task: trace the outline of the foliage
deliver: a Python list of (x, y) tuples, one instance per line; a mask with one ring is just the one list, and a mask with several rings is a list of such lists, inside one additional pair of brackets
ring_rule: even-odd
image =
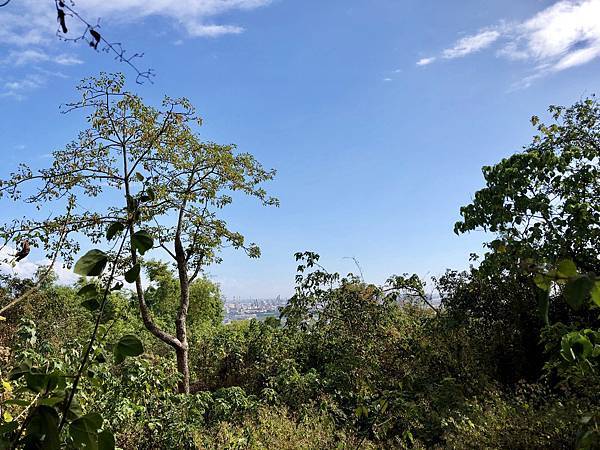
[[(82, 99), (67, 105), (66, 111), (87, 111), (88, 128), (63, 149), (54, 151), (51, 167), (35, 170), (22, 163), (8, 180), (0, 182), (0, 195), (25, 202), (51, 212), (50, 218), (22, 218), (0, 228), (0, 239), (30, 242), (54, 254), (59, 252), (69, 262), (79, 247), (77, 237), (85, 236), (95, 243), (112, 240), (123, 235), (128, 235), (129, 254), (119, 254), (118, 264), (125, 267), (124, 280), (134, 283), (139, 309), (145, 327), (158, 339), (174, 349), (182, 378), (179, 389), (189, 393), (189, 348), (187, 321), (190, 305), (190, 286), (207, 264), (220, 262), (219, 250), (226, 245), (243, 249), (251, 258), (260, 256), (258, 245), (246, 243), (243, 235), (230, 229), (218, 212), (233, 202), (233, 193), (240, 193), (257, 199), (265, 206), (278, 206), (278, 199), (269, 196), (262, 185), (274, 177), (275, 171), (265, 169), (249, 153), (238, 153), (234, 145), (222, 145), (201, 141), (195, 128), (202, 123), (189, 100), (165, 97), (160, 108), (147, 106), (139, 96), (125, 90), (124, 76), (103, 74), (98, 77), (84, 80), (78, 87)], [(175, 263), (179, 288), (179, 300), (173, 308), (171, 332), (166, 331), (154, 320), (145, 298), (141, 275), (144, 255), (150, 250), (160, 250)], [(110, 256), (99, 250), (89, 250), (73, 269), (77, 274), (100, 275)], [(82, 199), (93, 199), (97, 207), (92, 211), (81, 205)], [(67, 213), (59, 214), (65, 198), (69, 198)]]
[[(514, 154), (492, 167), (487, 166), (482, 169), (487, 186), (475, 193), (473, 203), (460, 209), (463, 220), (455, 224), (455, 232), (462, 233), (479, 228), (496, 233), (504, 242), (502, 246), (516, 248), (520, 256), (527, 256), (541, 262), (554, 262), (564, 258), (570, 258), (584, 271), (598, 271), (600, 248), (600, 169), (597, 164), (600, 146), (600, 107), (594, 98), (587, 98), (570, 107), (550, 106), (549, 111), (554, 122), (545, 125), (537, 116), (532, 116), (532, 124), (537, 127), (538, 133), (524, 152)], [(489, 247), (498, 246), (493, 241)]]
[[(600, 111), (594, 100), (585, 100), (570, 108), (551, 108), (556, 124), (538, 126), (539, 134), (528, 149), (484, 170), (487, 185), (462, 212), (464, 219), (455, 226), (460, 233), (481, 227), (494, 233), (482, 258), (472, 255), (472, 267), (462, 272), (449, 270), (430, 285), (416, 275), (391, 275), (383, 285), (366, 282), (362, 275), (329, 273), (314, 252), (297, 253), (296, 291), (277, 318), (223, 323), (223, 306), (219, 287), (201, 274), (205, 263), (219, 261), (219, 248), (229, 244), (257, 257), (258, 252), (216, 214), (233, 200), (232, 190), (247, 194), (266, 204), (276, 204), (259, 185), (273, 176), (248, 155), (234, 153), (233, 147), (201, 142), (192, 127), (194, 112), (187, 101), (166, 99), (162, 110), (150, 108), (134, 95), (124, 92), (121, 78), (105, 76), (83, 85), (84, 97), (74, 108), (91, 107), (90, 127), (72, 146), (56, 153), (54, 165), (35, 174), (23, 166), (0, 191), (18, 199), (26, 182), (44, 181), (27, 199), (34, 203), (68, 198), (69, 211), (42, 221), (30, 218), (10, 224), (1, 231), (6, 239), (29, 239), (53, 254), (73, 255), (79, 247), (77, 233), (114, 246), (109, 250), (89, 249), (73, 266), (81, 278), (74, 286), (59, 286), (49, 270), (41, 270), (32, 281), (5, 276), (0, 279), (0, 304), (10, 306), (0, 327), (0, 448), (90, 448), (157, 449), (228, 448), (232, 449), (561, 448), (593, 449), (600, 446), (600, 344), (598, 254), (598, 123)], [(124, 195), (121, 202), (98, 214), (75, 208), (83, 196), (98, 197), (109, 187)], [(173, 265), (152, 258), (160, 248)], [(121, 280), (134, 283), (134, 291), (127, 290)]]

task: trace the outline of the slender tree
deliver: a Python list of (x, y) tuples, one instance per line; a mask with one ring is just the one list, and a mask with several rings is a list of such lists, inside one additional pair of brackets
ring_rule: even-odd
[[(194, 128), (202, 123), (188, 100), (165, 97), (159, 109), (145, 105), (140, 97), (125, 90), (123, 75), (103, 75), (85, 80), (78, 86), (82, 99), (65, 106), (64, 112), (87, 110), (89, 127), (63, 149), (53, 152), (53, 164), (48, 168), (34, 171), (24, 164), (0, 185), (0, 193), (54, 213), (51, 219), (39, 220), (24, 217), (0, 229), (1, 236), (6, 240), (27, 238), (51, 253), (59, 240), (66, 258), (78, 249), (78, 237), (85, 236), (95, 242), (127, 232), (130, 255), (121, 262), (129, 268), (125, 275), (126, 281), (134, 283), (141, 318), (148, 331), (174, 349), (177, 357), (177, 365), (182, 377), (179, 388), (181, 392), (189, 393), (187, 318), (190, 306), (190, 286), (207, 264), (220, 262), (219, 251), (224, 245), (242, 249), (251, 257), (258, 257), (261, 250), (254, 244), (247, 244), (242, 234), (231, 230), (219, 215), (220, 209), (232, 203), (235, 191), (256, 198), (264, 205), (278, 205), (278, 200), (268, 196), (261, 184), (274, 178), (275, 171), (264, 169), (251, 154), (237, 152), (235, 145), (221, 145), (201, 140)], [(140, 275), (143, 259), (139, 256), (152, 249), (163, 252), (174, 262), (180, 287), (180, 296), (173, 333), (158, 326), (144, 297), (144, 286)], [(48, 220), (70, 231), (67, 236), (57, 237), (48, 232), (42, 241), (39, 231)], [(67, 196), (75, 203), (68, 214), (56, 214)]]

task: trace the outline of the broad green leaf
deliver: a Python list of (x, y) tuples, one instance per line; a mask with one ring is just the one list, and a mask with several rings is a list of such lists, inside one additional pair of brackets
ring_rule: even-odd
[(55, 406), (65, 400), (64, 397), (51, 397), (43, 399), (39, 402), (40, 405), (51, 406)]
[[(70, 405), (67, 417), (69, 420), (73, 421), (79, 418), (83, 415), (83, 411), (77, 397), (74, 397)], [(65, 398), (67, 398), (69, 393), (69, 390), (65, 390)]]
[(36, 371), (36, 369), (32, 369), (30, 372), (25, 374), (25, 379), (27, 387), (32, 391), (37, 393), (44, 392), (50, 392), (54, 390), (58, 385), (59, 381), (59, 375), (56, 373), (44, 373)]
[(81, 307), (82, 306), (88, 310), (93, 312), (99, 309), (101, 305), (100, 301), (96, 298), (92, 298), (86, 300), (81, 303)]
[(98, 450), (115, 450), (115, 439), (113, 433), (108, 430), (105, 430), (98, 434)]
[(593, 348), (592, 344), (587, 337), (579, 332), (575, 331), (576, 332), (571, 332), (564, 336), (561, 341), (561, 356), (568, 361), (584, 360), (592, 355)]
[(559, 262), (557, 267), (557, 271), (560, 276), (568, 278), (574, 277), (578, 276), (576, 264), (571, 260), (566, 259)]
[(97, 285), (93, 283), (91, 283), (82, 287), (76, 294), (86, 299), (93, 298), (97, 297), (99, 293), (98, 292)]
[(42, 392), (45, 388), (47, 384), (47, 375), (42, 373), (34, 373), (30, 372), (25, 375), (25, 379), (27, 388), (34, 392), (38, 393)]
[(37, 448), (51, 450), (60, 448), (59, 441), (58, 424), (59, 418), (55, 409), (48, 406), (39, 406), (32, 412), (32, 417), (27, 427), (25, 439), (25, 448)]
[(20, 363), (18, 367), (13, 368), (9, 374), (9, 380), (15, 380), (26, 374), (30, 372), (32, 365), (31, 361), (29, 360), (24, 360), (24, 361)]
[(565, 299), (569, 306), (575, 310), (579, 310), (583, 305), (587, 299), (593, 286), (592, 280), (587, 276), (582, 276), (570, 281), (566, 284), (563, 292)]
[(551, 283), (551, 279), (545, 275), (543, 274), (537, 274), (534, 278), (534, 282), (538, 288), (543, 289), (541, 290), (547, 291), (550, 289)]
[(73, 440), (74, 445), (78, 448), (82, 448), (95, 450), (98, 449), (98, 430), (101, 428), (103, 420), (101, 416), (97, 413), (89, 413), (71, 422), (69, 428), (69, 432)]
[(150, 234), (146, 231), (141, 231), (136, 232), (132, 236), (132, 243), (134, 248), (138, 250), (141, 255), (145, 254), (147, 251), (153, 247), (153, 239)]
[(109, 227), (106, 234), (106, 239), (111, 240), (120, 232), (124, 230), (124, 225), (120, 222), (113, 222)]
[(125, 279), (128, 283), (132, 283), (136, 281), (140, 273), (140, 265), (141, 264), (137, 263), (135, 265), (124, 274), (125, 278)]
[(143, 181), (145, 179), (143, 175), (141, 173), (137, 172), (136, 171), (135, 176), (138, 181)]
[(107, 254), (100, 250), (95, 249), (88, 252), (77, 261), (74, 268), (74, 272), (79, 275), (86, 276), (97, 276), (101, 275), (108, 261)]
[(141, 355), (144, 351), (142, 342), (134, 335), (125, 335), (117, 343), (114, 348), (114, 353), (117, 363), (121, 362), (127, 357), (133, 357)]

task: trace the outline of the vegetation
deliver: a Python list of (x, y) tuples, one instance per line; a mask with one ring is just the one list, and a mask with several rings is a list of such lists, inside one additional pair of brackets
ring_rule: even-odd
[[(0, 448), (154, 449), (159, 448), (293, 449), (466, 448), (600, 448), (600, 397), (598, 392), (600, 352), (600, 165), (600, 107), (592, 97), (567, 108), (551, 107), (551, 125), (532, 118), (539, 133), (527, 149), (483, 170), (486, 184), (462, 210), (456, 233), (485, 229), (491, 237), (484, 254), (465, 272), (449, 271), (431, 282), (437, 296), (426, 296), (426, 282), (415, 275), (393, 275), (380, 287), (356, 275), (327, 272), (314, 252), (298, 253), (297, 289), (277, 318), (224, 324), (220, 288), (202, 275), (204, 266), (219, 261), (219, 250), (226, 244), (245, 250), (251, 257), (259, 256), (258, 248), (230, 229), (217, 214), (233, 201), (233, 191), (254, 197), (267, 206), (278, 204), (261, 186), (275, 175), (235, 147), (201, 142), (193, 126), (199, 122), (189, 102), (166, 98), (161, 109), (146, 106), (138, 96), (125, 91), (123, 77), (104, 75), (81, 84), (82, 99), (69, 108), (89, 110), (89, 128), (63, 150), (55, 152), (52, 167), (37, 172), (23, 166), (0, 185), (1, 194), (55, 212), (49, 219), (28, 218), (7, 224), (0, 230), (5, 241), (43, 247), (52, 262), (60, 255), (70, 264), (85, 247), (73, 270), (82, 277), (75, 286), (59, 286), (50, 269), (41, 268), (34, 280), (3, 276), (0, 303), (4, 315), (0, 324)], [(102, 197), (107, 210), (88, 211), (80, 205), (85, 199)], [(134, 290), (124, 289), (123, 280), (133, 284)]]

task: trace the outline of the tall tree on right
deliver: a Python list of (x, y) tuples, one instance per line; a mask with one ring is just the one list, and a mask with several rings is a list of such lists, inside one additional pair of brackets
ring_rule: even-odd
[(580, 269), (597, 272), (600, 268), (600, 167), (600, 107), (594, 97), (577, 102), (572, 107), (550, 106), (549, 111), (553, 121), (546, 125), (535, 115), (531, 120), (538, 131), (531, 144), (523, 151), (504, 159), (496, 165), (482, 168), (486, 186), (475, 193), (473, 202), (461, 208), (462, 220), (455, 224), (455, 233), (463, 233), (478, 229), (496, 233), (501, 240), (488, 243), (490, 249), (513, 252), (520, 257), (552, 262), (566, 258), (572, 259)]

